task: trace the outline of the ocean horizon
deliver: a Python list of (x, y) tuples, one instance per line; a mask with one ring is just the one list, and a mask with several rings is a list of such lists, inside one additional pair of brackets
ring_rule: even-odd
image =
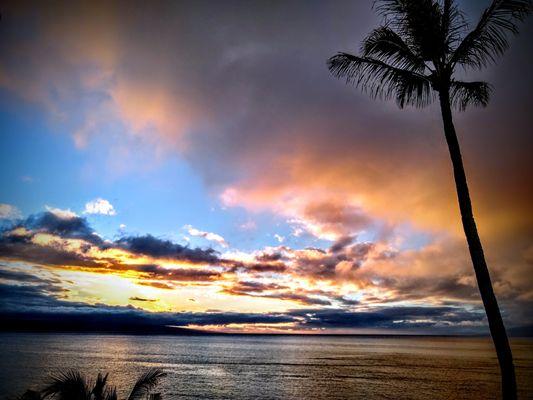
[[(386, 335), (175, 335), (140, 335), (77, 333), (1, 333), (0, 397), (4, 399), (14, 398), (29, 388), (39, 389), (55, 374), (75, 369), (94, 379), (99, 372), (109, 373), (109, 383), (117, 386), (119, 398), (126, 396), (134, 381), (142, 372), (151, 368), (162, 368), (167, 374), (157, 389), (165, 399), (302, 399), (316, 398), (339, 399), (501, 399), (498, 364), (489, 337), (458, 336)], [(517, 371), (520, 399), (533, 399), (533, 338), (513, 338), (512, 343)]]

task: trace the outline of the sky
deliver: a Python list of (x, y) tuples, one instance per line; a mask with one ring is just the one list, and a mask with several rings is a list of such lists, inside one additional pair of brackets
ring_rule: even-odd
[[(91, 2), (40, 3), (3, 1), (0, 34), (0, 313), (18, 315), (100, 316), (148, 320), (168, 325), (228, 332), (321, 333), (487, 333), (487, 326), (461, 226), (450, 164), (437, 105), (399, 110), (394, 103), (373, 100), (329, 74), (325, 60), (339, 51), (357, 52), (362, 38), (381, 21), (368, 2), (277, 1)], [(533, 187), (532, 82), (531, 69), (533, 27), (528, 19), (502, 60), (482, 72), (469, 72), (469, 79), (487, 79), (495, 89), (489, 107), (454, 114), (478, 225), (495, 288), (508, 328), (533, 325)], [(470, 22), (475, 22), (486, 1), (459, 1)]]

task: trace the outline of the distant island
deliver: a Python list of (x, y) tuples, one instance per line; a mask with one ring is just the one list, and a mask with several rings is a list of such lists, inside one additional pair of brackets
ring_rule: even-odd
[[(140, 335), (229, 335), (230, 333), (187, 328), (174, 325), (168, 321), (136, 314), (81, 313), (60, 312), (56, 313), (8, 312), (0, 312), (0, 332), (54, 333), (88, 333), (111, 334)], [(324, 332), (313, 335), (356, 336), (487, 336), (482, 334), (461, 335), (447, 334), (408, 334), (391, 331), (390, 333), (380, 334), (340, 334), (332, 332)], [(533, 326), (521, 326), (508, 329), (511, 337), (533, 337)], [(287, 333), (231, 333), (233, 335), (297, 335), (288, 331)]]
[(158, 321), (153, 321), (146, 318), (124, 315), (123, 318), (117, 318), (116, 314), (108, 315), (97, 313), (93, 314), (47, 313), (0, 313), (0, 319), (2, 323), (0, 328), (0, 332), (67, 333), (116, 333), (134, 335), (191, 335), (214, 334), (222, 334), (224, 333), (210, 332), (162, 324)]

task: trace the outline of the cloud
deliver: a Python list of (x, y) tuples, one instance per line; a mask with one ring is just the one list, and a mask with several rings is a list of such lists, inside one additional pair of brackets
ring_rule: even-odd
[(12, 234), (4, 234), (0, 239), (0, 257), (4, 260), (21, 261), (39, 264), (60, 267), (69, 267), (74, 266), (90, 268), (95, 268), (102, 267), (100, 263), (89, 256), (69, 249), (65, 246), (59, 243), (49, 246), (45, 246), (32, 242), (30, 239)]
[(274, 238), (279, 242), (277, 243), (283, 243), (285, 239), (285, 237), (278, 234), (274, 234)]
[[(368, 3), (341, 2), (332, 8), (316, 3), (302, 11), (300, 2), (269, 7), (254, 2), (238, 7), (174, 4), (169, 7), (158, 5), (143, 13), (133, 9), (125, 15), (115, 6), (76, 5), (59, 14), (60, 5), (39, 8), (35, 18), (26, 17), (36, 12), (14, 2), (5, 6), (0, 85), (10, 93), (38, 104), (67, 125), (80, 126), (74, 130), (75, 139), (89, 147), (92, 138), (106, 131), (103, 127), (119, 125), (120, 140), (105, 147), (111, 162), (116, 168), (127, 168), (138, 164), (125, 162), (134, 150), (148, 149), (150, 164), (170, 153), (179, 153), (229, 205), (266, 210), (284, 215), (281, 205), (292, 205), (287, 212), (314, 232), (335, 240), (339, 234), (351, 234), (366, 227), (357, 217), (357, 208), (366, 217), (394, 223), (410, 222), (419, 227), (461, 234), (453, 183), (436, 107), (420, 112), (411, 110), (399, 111), (390, 103), (376, 103), (329, 75), (324, 61), (338, 50), (355, 51), (354, 45), (378, 22)], [(527, 69), (531, 57), (530, 26), (524, 26), (502, 66), (488, 71), (496, 86), (493, 104), (488, 109), (457, 116), (457, 126), (466, 133), (462, 146), (473, 178), (473, 197), (477, 199), (476, 213), (485, 223), (479, 227), (492, 236), (512, 238), (516, 229), (531, 231), (533, 195), (529, 185), (533, 164), (527, 150), (531, 148), (531, 115), (525, 110), (532, 99), (526, 84), (509, 78), (511, 69), (518, 68), (529, 84)], [(353, 209), (342, 212), (350, 227), (331, 219), (332, 214), (315, 209), (317, 199)], [(212, 15), (214, 23), (205, 24), (206, 15)], [(174, 54), (188, 54), (187, 58), (176, 58)], [(317, 227), (316, 222), (322, 218), (326, 223)], [(188, 24), (176, 23), (182, 17)], [(200, 32), (194, 27), (207, 26)], [(286, 23), (298, 19), (298, 24)]]
[(199, 230), (190, 225), (185, 225), (184, 227), (191, 236), (201, 237), (204, 238), (209, 241), (212, 241), (218, 244), (223, 247), (227, 248), (228, 244), (225, 239), (221, 236), (215, 233), (204, 231)]
[(310, 296), (304, 293), (299, 293), (288, 290), (287, 286), (275, 284), (265, 284), (258, 282), (242, 281), (236, 283), (232, 286), (225, 289), (223, 292), (228, 294), (240, 296), (246, 296), (267, 298), (285, 300), (307, 305), (320, 305), (325, 306), (332, 304), (329, 300), (322, 298)]
[[(112, 306), (67, 300), (68, 293), (59, 279), (37, 276), (5, 265), (0, 268), (0, 311), (8, 316), (22, 322), (36, 313), (51, 321), (61, 317), (67, 323), (75, 324), (85, 316), (88, 320), (107, 318), (125, 322), (152, 323), (157, 326), (172, 324), (178, 326), (205, 327), (211, 329), (255, 329), (266, 324), (271, 329), (282, 331), (289, 329), (306, 331), (318, 329), (336, 330), (367, 329), (390, 331), (449, 333), (487, 333), (483, 310), (479, 301), (469, 302), (448, 302), (432, 305), (426, 301), (426, 306), (384, 306), (388, 302), (376, 298), (374, 306), (371, 298), (364, 295), (364, 290), (356, 290), (353, 294), (363, 295), (360, 300), (345, 294), (340, 294), (338, 289), (323, 290), (314, 288), (294, 287), (294, 281), (279, 283), (267, 279), (262, 281), (242, 280), (226, 284), (222, 292), (231, 295), (284, 301), (315, 308), (293, 309), (281, 312), (242, 313), (218, 311), (165, 313), (150, 313), (131, 306)], [(421, 299), (431, 295), (444, 296), (457, 293), (457, 297), (472, 295), (474, 288), (461, 278), (448, 282), (439, 278), (423, 281), (407, 278), (399, 281), (382, 277), (385, 291), (397, 290), (393, 302)], [(192, 281), (209, 271), (192, 269), (179, 270), (163, 268), (156, 265), (131, 265), (127, 268), (141, 274), (139, 284), (161, 289), (173, 289), (172, 282), (181, 280)], [(527, 312), (531, 304), (513, 302), (513, 313), (503, 313), (510, 326), (518, 326), (528, 321)], [(153, 298), (133, 295), (128, 300), (141, 304), (154, 303)], [(204, 282), (214, 278), (220, 283), (221, 275), (202, 276), (200, 280)]]
[(174, 290), (175, 286), (169, 283), (157, 281), (144, 280), (140, 280), (136, 283), (140, 285), (153, 287), (158, 289), (169, 290)]
[(134, 297), (130, 297), (129, 300), (133, 301), (142, 302), (156, 302), (159, 300), (155, 299), (152, 299), (144, 298), (136, 296), (132, 296)]
[(13, 220), (21, 217), (22, 215), (20, 211), (17, 207), (8, 204), (0, 203), (0, 219)]
[(79, 217), (76, 213), (69, 209), (63, 209), (51, 207), (47, 205), (46, 204), (45, 208), (48, 212), (52, 214), (58, 218), (65, 220), (78, 218)]
[(344, 248), (342, 252), (338, 249), (338, 245), (333, 244), (332, 249), (327, 251), (315, 248), (310, 248), (290, 251), (288, 254), (293, 264), (293, 269), (295, 273), (303, 276), (310, 276), (319, 279), (346, 280), (349, 281), (355, 279), (355, 275), (357, 271), (368, 259), (375, 246), (371, 243), (360, 242)]
[[(82, 217), (57, 214), (47, 211), (14, 223), (0, 232), (0, 258), (7, 263), (30, 263), (50, 269), (110, 274), (132, 280), (135, 284), (165, 291), (178, 290), (184, 285), (203, 285), (214, 297), (227, 295), (278, 302), (286, 307), (290, 304), (313, 306), (350, 308), (364, 306), (372, 308), (399, 302), (441, 305), (460, 302), (474, 306), (480, 305), (475, 279), (461, 241), (451, 240), (431, 243), (418, 249), (406, 249), (399, 251), (386, 242), (359, 241), (356, 236), (343, 236), (324, 249), (316, 247), (294, 248), (282, 245), (249, 252), (227, 252), (221, 255), (212, 249), (193, 248), (149, 235), (121, 237), (113, 241), (101, 239)], [(514, 317), (523, 316), (533, 297), (526, 279), (518, 282), (509, 279), (506, 271), (495, 270), (493, 277), (494, 286), (503, 305)], [(34, 283), (28, 274), (2, 271), (0, 279), (17, 280), (22, 284), (42, 283), (38, 277)], [(529, 252), (524, 252), (525, 261), (529, 260)]]
[(330, 248), (329, 251), (332, 253), (337, 253), (343, 250), (348, 246), (353, 243), (354, 239), (353, 237), (349, 236), (339, 238)]
[(247, 313), (217, 311), (195, 312), (149, 312), (130, 306), (108, 306), (101, 304), (88, 304), (63, 300), (39, 286), (25, 287), (0, 283), (0, 294), (2, 319), (20, 323), (24, 321), (44, 321), (49, 330), (57, 326), (53, 321), (63, 321), (66, 326), (81, 328), (80, 321), (85, 321), (84, 326), (92, 325), (99, 320), (98, 326), (114, 327), (125, 326), (134, 326), (139, 331), (149, 326), (215, 327), (221, 331), (234, 325), (251, 327), (266, 324), (278, 330), (347, 329), (378, 329), (410, 332), (473, 333), (488, 333), (483, 311), (479, 309), (470, 309), (454, 306), (428, 307), (392, 307), (372, 310), (350, 311), (335, 308), (323, 309), (310, 308), (277, 312)]
[(32, 215), (15, 226), (14, 231), (18, 228), (22, 228), (38, 232), (44, 232), (59, 236), (63, 238), (81, 239), (93, 244), (102, 244), (103, 240), (95, 233), (89, 225), (86, 219), (78, 216), (69, 210), (61, 210), (49, 208), (46, 212)]
[(112, 204), (107, 200), (100, 198), (87, 202), (85, 205), (84, 214), (96, 214), (112, 216), (116, 215), (116, 212)]
[(167, 281), (212, 281), (221, 278), (222, 274), (220, 272), (211, 270), (187, 268), (173, 269), (164, 268), (157, 265), (131, 265), (129, 269), (145, 274), (150, 279), (157, 279)]
[(7, 265), (0, 264), (0, 280), (12, 281), (20, 283), (30, 283), (49, 284), (51, 285), (56, 284), (60, 284), (61, 281), (58, 279), (47, 279), (25, 272), (15, 270), (11, 270)]
[(304, 324), (309, 327), (332, 328), (361, 328), (412, 329), (444, 327), (448, 327), (467, 322), (485, 330), (486, 330), (485, 316), (483, 310), (468, 310), (457, 307), (391, 307), (378, 310), (364, 311), (324, 310), (299, 310), (292, 315), (309, 315)]
[[(66, 216), (48, 211), (27, 218), (0, 231), (0, 259), (35, 263), (39, 265), (61, 268), (87, 270), (92, 272), (121, 274), (129, 271), (149, 280), (180, 281), (210, 281), (220, 278), (222, 270), (218, 265), (225, 264), (212, 249), (189, 248), (169, 241), (156, 238), (150, 235), (120, 238), (115, 241), (105, 241), (95, 234), (84, 217)], [(161, 262), (170, 260), (187, 264), (205, 264), (205, 268), (198, 269), (182, 267), (165, 268), (155, 264), (140, 264), (134, 260), (143, 258), (146, 263), (148, 257)], [(152, 283), (149, 285), (162, 287), (163, 284)], [(211, 269), (214, 265), (218, 270)]]
[[(111, 5), (74, 4), (59, 13), (54, 5), (29, 8), (23, 4), (8, 4), (2, 14), (3, 32), (0, 84), (7, 93), (43, 107), (55, 123), (73, 127), (73, 139), (78, 147), (102, 146), (98, 152), (109, 158), (102, 168), (131, 172), (132, 166), (151, 167), (168, 155), (183, 158), (227, 207), (244, 207), (248, 212), (265, 211), (290, 222), (295, 241), (306, 243), (293, 248), (257, 249), (241, 259), (231, 254), (222, 256), (212, 249), (192, 248), (150, 235), (130, 236), (107, 242), (97, 236), (84, 219), (69, 210), (48, 209), (49, 214), (32, 218), (1, 234), (0, 257), (60, 268), (80, 267), (94, 272), (124, 274), (149, 289), (175, 290), (182, 281), (229, 285), (233, 281), (264, 279), (267, 284), (308, 286), (301, 290), (241, 291), (245, 302), (250, 294), (268, 294), (292, 306), (314, 297), (335, 305), (355, 300), (345, 294), (357, 293), (359, 303), (368, 307), (397, 301), (439, 304), (454, 300), (478, 305), (479, 298), (462, 234), (450, 168), (436, 109), (400, 112), (387, 103), (375, 103), (329, 76), (324, 61), (338, 50), (354, 51), (354, 44), (376, 23), (370, 6), (362, 2), (342, 2), (333, 7), (295, 3), (268, 5), (255, 2), (243, 6), (178, 4), (128, 12)], [(489, 72), (496, 86), (493, 108), (456, 117), (472, 187), (471, 191), (496, 290), (506, 309), (520, 316), (533, 295), (530, 257), (533, 217), (531, 140), (530, 85), (508, 79), (510, 69), (531, 79), (527, 72), (531, 52), (526, 33), (514, 43), (507, 63)], [(116, 142), (102, 133), (111, 127), (116, 131)], [(329, 240), (329, 244), (318, 241), (315, 248), (304, 247), (316, 238)], [(127, 162), (137, 153), (146, 163)], [(402, 238), (395, 229), (408, 226)], [(416, 237), (421, 231), (428, 237), (421, 242)], [(215, 234), (196, 230), (203, 238)], [(211, 236), (214, 241), (222, 244), (223, 238)], [(213, 20), (205, 24), (206, 14)]]
[[(339, 50), (354, 51), (354, 44), (377, 23), (370, 6), (364, 2), (340, 2), (333, 5), (294, 3), (194, 4), (179, 2), (142, 9), (87, 3), (63, 5), (8, 3), (2, 12), (0, 85), (7, 94), (43, 108), (54, 122), (70, 128), (76, 147), (100, 146), (97, 153), (108, 157), (101, 169), (131, 173), (131, 168), (150, 168), (169, 155), (183, 158), (227, 207), (243, 207), (249, 212), (267, 212), (289, 222), (296, 242), (318, 239), (316, 247), (258, 249), (245, 255), (221, 255), (212, 249), (189, 248), (151, 235), (129, 236), (108, 242), (96, 235), (85, 220), (70, 210), (50, 208), (1, 232), (0, 255), (3, 259), (30, 262), (56, 268), (79, 267), (102, 273), (130, 274), (148, 289), (174, 289), (181, 279), (228, 284), (228, 280), (268, 279), (282, 286), (295, 282), (309, 287), (288, 298), (281, 288), (269, 293), (294, 305), (295, 296), (317, 297), (333, 304), (354, 301), (344, 294), (357, 292), (360, 304), (371, 306), (398, 301), (441, 304), (452, 300), (476, 304), (476, 286), (462, 233), (450, 167), (437, 109), (399, 111), (390, 103), (378, 103), (329, 76), (324, 60)], [(496, 88), (492, 106), (456, 118), (480, 229), (497, 292), (514, 316), (525, 315), (532, 298), (531, 239), (533, 232), (533, 180), (531, 90), (531, 26), (523, 26), (524, 34), (516, 39), (504, 63), (487, 72)], [(317, 325), (342, 326), (335, 318), (346, 318), (353, 325), (408, 326), (381, 310), (346, 314), (342, 311), (318, 314)], [(440, 315), (408, 315), (410, 324), (425, 324), (414, 319), (452, 318), (449, 309), (440, 309)], [(96, 198), (93, 211), (115, 212), (112, 205)], [(286, 322), (309, 317), (294, 314), (282, 316)], [(195, 230), (203, 237), (216, 234)], [(241, 295), (254, 293), (249, 286)], [(142, 163), (129, 162), (135, 155)], [(209, 236), (222, 244), (222, 237)], [(3, 205), (0, 213), (10, 214)]]
[(174, 243), (169, 240), (159, 239), (149, 234), (142, 236), (129, 236), (118, 239), (115, 244), (119, 247), (134, 253), (161, 258), (167, 258), (177, 260), (189, 261), (195, 263), (204, 263), (213, 264), (219, 261), (216, 251), (212, 249), (191, 248)]
[(285, 263), (279, 262), (249, 262), (231, 261), (231, 260), (227, 263), (232, 266), (232, 271), (237, 271), (251, 273), (281, 273), (286, 272), (288, 267)]
[(336, 237), (340, 235), (353, 234), (371, 225), (372, 219), (366, 214), (359, 207), (347, 205), (331, 201), (307, 203), (303, 210), (301, 222), (309, 230), (319, 237), (322, 235)]

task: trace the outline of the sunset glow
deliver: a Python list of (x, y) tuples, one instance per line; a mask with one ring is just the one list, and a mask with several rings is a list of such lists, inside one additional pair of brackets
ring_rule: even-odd
[[(120, 315), (174, 326), (211, 331), (259, 333), (487, 333), (487, 325), (464, 237), (438, 107), (400, 112), (393, 103), (376, 103), (330, 76), (324, 61), (337, 51), (357, 49), (357, 40), (378, 22), (367, 2), (349, 2), (342, 6), (286, 7), (266, 2), (237, 4), (173, 2), (122, 10), (112, 3), (80, 3), (58, 10), (51, 4), (9, 2), (3, 7), (0, 34), (1, 169), (0, 176), (0, 281), (3, 313), (47, 313)], [(480, 74), (493, 82), (496, 94), (488, 108), (458, 115), (457, 124), (464, 151), (477, 221), (504, 318), (509, 327), (532, 325), (533, 279), (533, 166), (530, 62), (533, 29), (529, 24), (513, 46), (505, 62)], [(481, 7), (465, 0), (465, 10), (477, 15)], [(512, 71), (527, 82), (503, 79)], [(284, 23), (281, 14), (298, 24)]]

